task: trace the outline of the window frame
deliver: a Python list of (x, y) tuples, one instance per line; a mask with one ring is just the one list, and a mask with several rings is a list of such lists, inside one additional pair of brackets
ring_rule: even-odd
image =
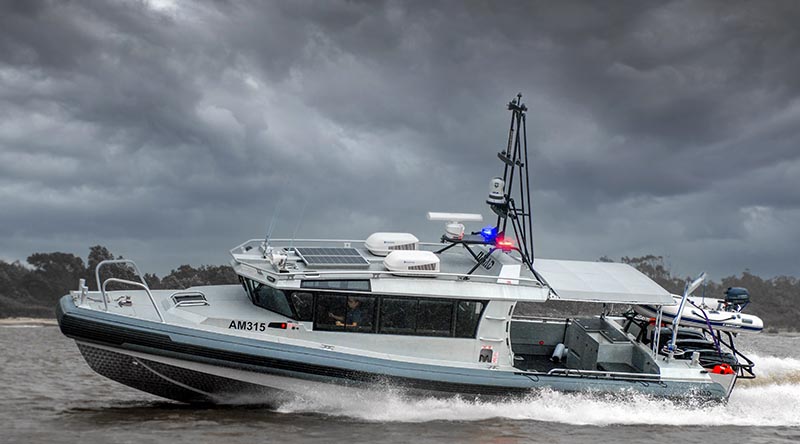
[[(482, 299), (470, 299), (442, 298), (418, 296), (392, 295), (380, 295), (380, 305), (378, 315), (378, 327), (376, 333), (380, 334), (389, 335), (415, 336), (422, 337), (446, 337), (458, 339), (476, 339), (479, 327), (484, 314), (490, 300)], [(420, 301), (425, 301), (448, 302), (451, 304), (451, 314), (449, 334), (445, 335), (432, 333), (421, 333), (418, 331), (419, 327), (419, 311)], [(385, 299), (403, 299), (416, 301), (415, 314), (415, 322), (413, 331), (383, 331), (383, 308)], [(477, 321), (473, 329), (471, 336), (460, 336), (456, 335), (458, 316), (458, 304), (462, 302), (471, 302), (481, 304), (481, 309), (477, 316)]]
[[(340, 297), (345, 299), (347, 294), (336, 293), (315, 293), (314, 298), (314, 307), (313, 330), (316, 331), (322, 331), (345, 332), (345, 326), (343, 325), (339, 326), (335, 325), (335, 321), (331, 324), (324, 324), (319, 321), (318, 315), (321, 315), (320, 304), (321, 299), (326, 298), (335, 298)], [(346, 318), (346, 298), (342, 305), (344, 309), (343, 314)], [(330, 311), (330, 305), (326, 305), (328, 308)]]
[[(323, 280), (313, 280), (306, 279), (301, 280), (300, 289), (304, 289), (312, 291), (329, 291), (352, 292), (364, 292), (372, 294), (370, 280), (364, 279), (345, 279)], [(353, 286), (347, 285), (346, 288), (342, 288), (330, 286), (333, 283), (341, 283), (354, 284)], [(362, 288), (357, 288), (356, 284), (365, 284), (366, 289)]]
[[(286, 291), (261, 282), (255, 285), (251, 293), (251, 298), (254, 305), (271, 312), (292, 319), (296, 319), (297, 315), (295, 310), (291, 303)], [(272, 309), (257, 302), (256, 292), (262, 287), (268, 289), (273, 293), (272, 297), (276, 298), (275, 292), (280, 292), (286, 307), (289, 309), (290, 314), (283, 313)]]
[[(308, 287), (301, 284), (300, 288), (286, 289), (277, 288), (269, 284), (240, 276), (240, 281), (253, 304), (260, 308), (299, 322), (311, 322), (313, 331), (379, 334), (386, 335), (451, 338), (458, 339), (475, 339), (486, 309), (491, 300), (485, 299), (471, 299), (431, 297), (404, 295), (375, 294), (369, 291)], [(318, 322), (317, 315), (320, 296), (338, 296), (346, 298), (349, 296), (372, 299), (372, 308), (369, 314), (371, 321), (370, 327), (347, 328), (347, 326), (332, 326)], [(434, 332), (419, 332), (419, 321), (421, 301), (446, 302), (451, 304), (449, 328), (447, 335)], [(385, 331), (383, 325), (383, 313), (385, 300), (397, 300), (414, 301), (414, 326), (412, 331)], [(257, 303), (254, 293), (259, 284), (266, 286), (282, 293), (291, 312), (291, 316), (272, 310)], [(470, 336), (458, 336), (458, 307), (460, 303), (479, 303), (481, 308)], [(311, 295), (311, 319), (302, 319), (292, 297), (298, 293), (306, 293)], [(345, 318), (348, 309), (345, 301)], [(306, 282), (324, 282), (322, 281), (302, 281)]]
[[(317, 297), (315, 292), (302, 289), (296, 289), (291, 291), (287, 297), (290, 306), (294, 314), (293, 319), (299, 322), (314, 322), (316, 313), (316, 299)], [(294, 297), (298, 294), (309, 294), (311, 297), (310, 315), (310, 319), (301, 319), (300, 313), (295, 304)]]
[[(378, 316), (378, 325), (377, 334), (390, 335), (417, 336), (416, 332), (419, 301), (422, 298), (388, 295), (381, 295), (380, 310)], [(383, 312), (385, 305), (385, 299), (407, 301), (414, 301), (414, 312), (413, 316), (414, 320), (414, 326), (408, 331), (410, 329), (401, 329), (397, 327), (389, 327), (397, 330), (393, 331), (384, 331), (383, 318)]]
[[(454, 299), (434, 298), (418, 298), (417, 306), (415, 332), (415, 336), (440, 337), (455, 337), (455, 315), (454, 310), (457, 305), (458, 300)], [(450, 316), (448, 328), (446, 336), (440, 333), (445, 331), (443, 330), (427, 330), (423, 332), (420, 332), (420, 318), (421, 312), (420, 307), (425, 303), (434, 304), (444, 302), (449, 303), (450, 307), (449, 308)]]
[[(477, 334), (486, 309), (490, 300), (462, 299), (457, 299), (454, 304), (453, 321), (453, 338), (470, 338), (474, 339), (477, 338)], [(470, 303), (478, 303), (482, 305), (479, 313), (477, 313), (477, 320), (470, 336), (458, 336), (458, 305), (463, 302)]]
[[(240, 276), (241, 282), (252, 304), (260, 308), (284, 317), (300, 322), (311, 322), (306, 320), (301, 319), (292, 299), (293, 293), (310, 293), (312, 296), (312, 321), (315, 315), (314, 310), (316, 306), (316, 292), (310, 291), (303, 291), (303, 289), (283, 289), (275, 287), (269, 284), (252, 279)], [(283, 294), (287, 304), (291, 312), (291, 316), (273, 310), (258, 303), (256, 298), (255, 291), (260, 285), (270, 288), (274, 291), (279, 291)]]
[[(313, 331), (325, 331), (355, 333), (375, 333), (377, 329), (378, 309), (380, 302), (380, 295), (360, 293), (353, 293), (342, 291), (334, 292), (330, 290), (325, 292), (313, 292), (314, 296), (314, 306)], [(339, 297), (344, 298), (344, 314), (345, 320), (341, 326), (320, 323), (317, 316), (317, 313), (321, 297), (325, 298), (334, 297)], [(371, 309), (367, 314), (370, 320), (370, 325), (367, 327), (362, 325), (350, 326), (346, 323), (347, 317), (350, 310), (346, 300), (351, 297), (363, 299), (366, 298), (372, 299)]]

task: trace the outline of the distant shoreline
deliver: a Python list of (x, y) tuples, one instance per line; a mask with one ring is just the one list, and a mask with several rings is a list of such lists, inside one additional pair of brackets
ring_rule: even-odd
[(796, 336), (800, 336), (800, 332), (796, 330), (783, 328), (777, 328), (776, 331), (769, 329), (769, 330), (765, 328), (760, 334), (771, 335), (792, 336), (792, 337)]
[(54, 326), (58, 325), (56, 319), (50, 318), (41, 318), (19, 317), (12, 317), (10, 318), (0, 318), (0, 326)]

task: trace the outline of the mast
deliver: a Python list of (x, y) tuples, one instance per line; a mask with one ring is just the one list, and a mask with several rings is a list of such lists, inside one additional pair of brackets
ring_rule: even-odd
[(533, 227), (531, 214), (530, 177), (529, 178), (526, 121), (527, 106), (521, 102), (521, 93), (506, 106), (511, 113), (511, 119), (506, 149), (497, 155), (504, 165), (502, 177), (496, 177), (491, 181), (489, 198), (487, 202), (497, 217), (495, 228), (497, 232), (497, 238), (503, 240), (508, 245), (508, 240), (513, 239), (517, 247), (513, 249), (519, 253), (523, 262), (535, 274), (539, 277), (533, 269), (534, 258)]
[[(521, 93), (506, 105), (511, 114), (507, 144), (504, 151), (499, 152), (497, 156), (503, 163), (503, 175), (490, 179), (489, 194), (486, 202), (497, 216), (495, 225), (486, 227), (468, 236), (463, 236), (463, 226), (456, 221), (451, 223), (462, 230), (446, 234), (442, 238), (442, 242), (448, 244), (434, 253), (439, 254), (457, 245), (463, 246), (475, 260), (475, 264), (466, 274), (472, 274), (479, 266), (484, 265), (491, 255), (498, 250), (505, 253), (516, 251), (521, 261), (531, 272), (542, 285), (547, 285), (547, 281), (533, 268), (534, 254), (533, 231), (530, 185), (526, 122), (527, 107), (522, 102)], [(489, 246), (488, 254), (478, 254), (469, 247), (476, 245)]]

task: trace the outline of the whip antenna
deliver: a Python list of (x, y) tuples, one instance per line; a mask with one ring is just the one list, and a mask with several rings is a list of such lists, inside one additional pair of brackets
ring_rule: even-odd
[[(271, 221), (267, 229), (263, 245), (263, 257), (266, 258), (268, 253), (269, 247), (269, 241), (275, 228), (277, 224), (277, 220), (280, 210), (281, 202), (277, 201), (275, 204), (275, 209), (274, 209)], [(283, 189), (286, 189), (289, 183), (289, 179), (287, 178), (284, 183)]]
[(308, 198), (307, 198), (303, 206), (294, 231), (291, 238), (290, 245), (290, 249), (294, 248), (293, 247), (293, 243), (295, 239), (300, 227), (304, 217), (308, 202)]

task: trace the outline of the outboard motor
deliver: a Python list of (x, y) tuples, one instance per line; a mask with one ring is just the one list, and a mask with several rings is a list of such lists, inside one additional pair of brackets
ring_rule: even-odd
[(750, 302), (750, 298), (748, 290), (746, 288), (738, 287), (729, 287), (725, 292), (725, 310), (739, 312)]

